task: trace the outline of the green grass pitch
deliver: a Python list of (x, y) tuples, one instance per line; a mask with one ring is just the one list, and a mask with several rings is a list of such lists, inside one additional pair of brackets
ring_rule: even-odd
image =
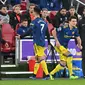
[(85, 79), (69, 80), (71, 79), (56, 79), (52, 81), (53, 80), (35, 80), (23, 79), (19, 80), (21, 79), (12, 80), (8, 79), (10, 80), (2, 80), (0, 81), (0, 85), (85, 85)]

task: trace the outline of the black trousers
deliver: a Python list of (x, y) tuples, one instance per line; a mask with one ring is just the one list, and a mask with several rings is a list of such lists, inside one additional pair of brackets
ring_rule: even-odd
[(83, 74), (85, 77), (85, 49), (82, 49), (82, 68)]

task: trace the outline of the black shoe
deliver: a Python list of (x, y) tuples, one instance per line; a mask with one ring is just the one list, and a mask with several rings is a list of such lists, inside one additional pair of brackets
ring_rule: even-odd
[(49, 80), (50, 79), (50, 75), (48, 75), (44, 78), (42, 79), (44, 80)]
[(35, 80), (36, 79), (36, 75), (34, 75), (28, 78)]

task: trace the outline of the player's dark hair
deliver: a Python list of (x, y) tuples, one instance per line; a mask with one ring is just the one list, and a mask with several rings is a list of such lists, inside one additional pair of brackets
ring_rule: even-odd
[(66, 8), (62, 7), (59, 11), (64, 10), (62, 9), (66, 10)]
[(21, 22), (26, 21), (28, 22), (29, 21), (25, 18), (23, 18), (22, 17)]
[(40, 15), (41, 13), (41, 9), (37, 6), (34, 7), (34, 12), (35, 12)]
[(73, 19), (77, 19), (77, 17), (76, 16), (72, 16), (69, 18), (69, 22), (70, 21)]
[(48, 11), (48, 9), (46, 8), (42, 8), (42, 11)]
[(36, 4), (32, 3), (30, 3), (29, 7), (32, 6), (36, 6)]
[(76, 9), (74, 8), (76, 7), (72, 6), (68, 9), (70, 10), (71, 9)]
[(0, 10), (4, 7), (8, 7), (5, 5), (0, 5)]

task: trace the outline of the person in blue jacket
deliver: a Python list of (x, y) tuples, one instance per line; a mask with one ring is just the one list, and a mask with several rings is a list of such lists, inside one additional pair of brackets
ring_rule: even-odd
[(17, 33), (17, 34), (22, 35), (27, 31), (28, 27), (28, 20), (26, 19), (22, 19), (21, 22), (21, 26), (18, 28)]

